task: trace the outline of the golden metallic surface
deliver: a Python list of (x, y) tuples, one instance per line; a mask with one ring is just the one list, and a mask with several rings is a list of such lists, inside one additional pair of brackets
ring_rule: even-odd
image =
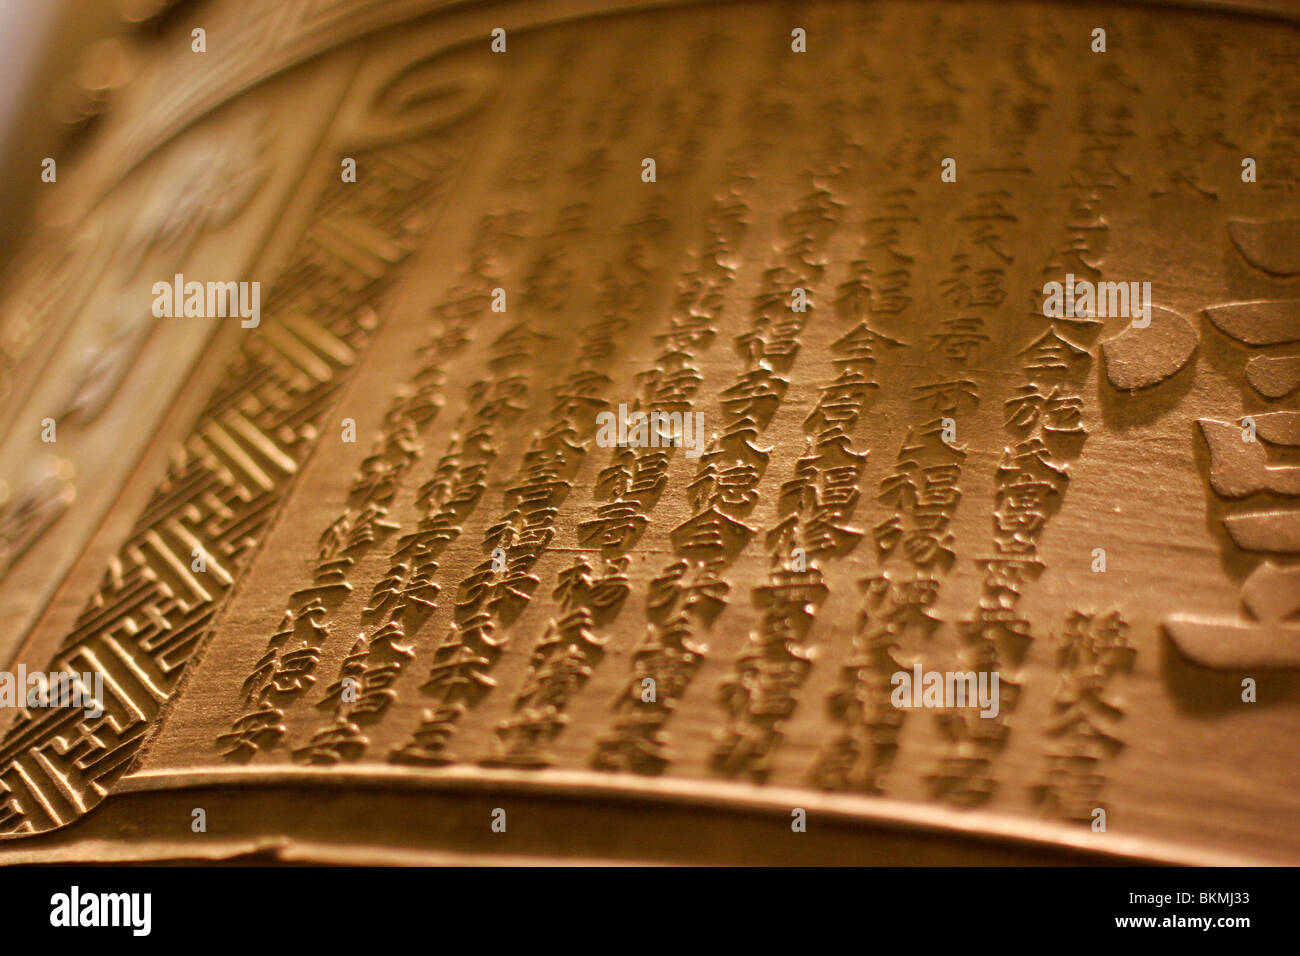
[[(9, 670), (102, 674), (104, 710), (12, 706), (0, 750), (0, 862), (241, 859), (361, 862), (1300, 863), (1300, 455), (1300, 25), (1288, 4), (626, 2), (234, 1), (161, 10), (129, 3), (128, 20), (159, 16), (154, 32), (96, 48), (113, 105), (44, 191), (38, 217), (0, 285), (0, 654)], [(260, 318), (158, 316), (154, 285), (259, 282)], [(930, 674), (998, 676), (992, 707), (922, 694)], [(1047, 289), (1071, 281), (1133, 295), (1055, 313)], [(677, 444), (635, 424), (637, 411), (677, 416)]]

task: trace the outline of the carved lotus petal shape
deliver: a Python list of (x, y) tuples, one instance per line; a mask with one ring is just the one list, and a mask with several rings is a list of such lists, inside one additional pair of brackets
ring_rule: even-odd
[(1268, 510), (1233, 514), (1224, 518), (1224, 524), (1234, 543), (1244, 550), (1256, 552), (1294, 552), (1300, 549), (1300, 511), (1284, 510)]
[(1130, 327), (1102, 345), (1107, 377), (1114, 387), (1126, 390), (1135, 390), (1155, 385), (1171, 377), (1185, 366), (1195, 351), (1198, 339), (1192, 324), (1179, 313), (1152, 305), (1150, 325), (1144, 328)]
[(1280, 445), (1300, 446), (1300, 411), (1283, 410), (1274, 412), (1260, 413), (1252, 416), (1256, 424), (1258, 436), (1268, 442)]
[(1242, 590), (1242, 600), (1258, 620), (1268, 623), (1282, 621), (1300, 610), (1300, 566), (1281, 567), (1270, 561), (1264, 561), (1251, 574), (1244, 584)]
[(1226, 334), (1246, 344), (1253, 345), (1271, 345), (1300, 340), (1300, 300), (1258, 300), (1235, 303), (1229, 303), (1206, 307), (1203, 311), (1213, 324)]
[(1248, 382), (1255, 391), (1268, 398), (1280, 398), (1300, 387), (1300, 356), (1261, 356), (1251, 358), (1246, 367), (1246, 377)]
[(1228, 233), (1237, 249), (1251, 265), (1275, 275), (1289, 276), (1300, 274), (1300, 220), (1287, 220), (1271, 222), (1255, 222), (1244, 220), (1233, 220), (1228, 223)]

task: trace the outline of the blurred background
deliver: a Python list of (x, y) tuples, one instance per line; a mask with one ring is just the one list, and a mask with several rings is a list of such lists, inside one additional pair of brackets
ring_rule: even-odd
[(0, 237), (0, 270), (9, 262), (17, 248), (22, 226), (32, 213), (41, 192), (32, 186), (39, 183), (41, 158), (75, 149), (94, 127), (96, 119), (110, 103), (114, 91), (131, 79), (130, 45), (144, 41), (172, 13), (196, 4), (180, 0), (0, 0)]

